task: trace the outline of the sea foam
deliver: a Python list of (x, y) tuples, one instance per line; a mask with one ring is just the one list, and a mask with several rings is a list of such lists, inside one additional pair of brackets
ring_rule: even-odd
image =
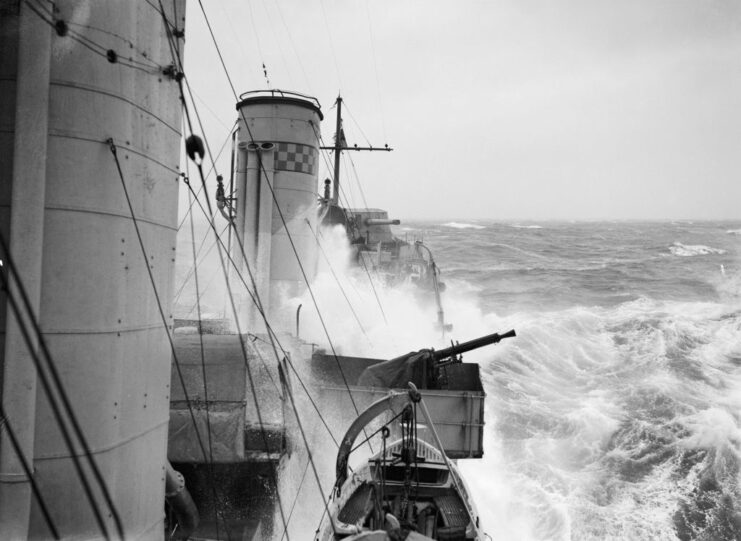
[(669, 247), (670, 252), (675, 256), (688, 257), (700, 255), (718, 255), (725, 254), (726, 250), (711, 247), (703, 245), (685, 245), (679, 242), (675, 242), (672, 246)]
[(475, 224), (456, 222), (449, 222), (442, 225), (448, 227), (459, 229), (485, 229), (485, 226)]

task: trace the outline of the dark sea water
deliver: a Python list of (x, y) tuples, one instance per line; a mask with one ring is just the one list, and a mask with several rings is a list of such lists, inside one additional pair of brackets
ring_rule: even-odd
[(741, 222), (581, 223), (531, 223), (451, 222), (447, 223), (407, 223), (399, 233), (413, 239), (421, 236), (432, 250), (448, 287), (443, 299), (457, 339), (464, 340), (488, 332), (516, 329), (519, 336), (468, 358), (482, 363), (487, 399), (487, 421), (484, 460), (463, 461), (462, 468), (477, 499), (485, 530), (496, 540), (661, 540), (741, 540)]

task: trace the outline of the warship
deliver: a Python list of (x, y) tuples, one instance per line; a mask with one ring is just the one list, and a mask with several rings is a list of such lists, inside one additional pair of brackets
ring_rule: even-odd
[[(317, 99), (290, 91), (261, 91), (235, 96), (237, 118), (228, 188), (221, 177), (215, 194), (209, 194), (204, 167), (209, 155), (188, 106), (190, 91), (183, 63), (185, 0), (129, 2), (3, 0), (0, 4), (0, 87), (3, 98), (0, 110), (0, 256), (3, 287), (0, 308), (0, 539), (308, 539), (317, 534), (323, 539), (483, 539), (478, 517), (453, 461), (483, 456), (484, 393), (477, 364), (459, 362), (470, 342), (439, 352), (427, 348), (389, 360), (338, 355), (327, 332), (328, 349), (321, 350), (299, 338), (297, 309), (285, 302), (311, 286), (317, 267), (317, 237), (320, 224), (342, 223), (361, 261), (388, 275), (406, 273), (428, 282), (438, 298), (438, 323), (444, 327), (436, 265), (422, 243), (403, 242), (390, 235), (388, 215), (367, 209), (356, 211), (338, 205), (339, 189), (318, 194), (321, 108)], [(189, 191), (216, 238), (220, 279), (227, 290), (228, 324), (214, 326), (198, 309), (192, 321), (175, 323), (173, 302), (179, 190)], [(369, 439), (355, 446), (349, 435), (340, 441), (335, 434), (363, 432), (369, 413), (404, 402), (401, 422), (384, 421), (383, 435), (401, 431), (403, 437), (378, 451)], [(361, 496), (344, 481), (374, 488), (373, 504), (347, 518)], [(370, 452), (370, 461), (347, 477), (346, 457), (350, 451)], [(513, 332), (475, 340), (475, 347), (510, 336)], [(345, 143), (338, 127), (334, 150), (337, 161)], [(333, 468), (329, 458), (338, 450), (343, 469)], [(181, 171), (180, 149), (184, 147), (191, 162)], [(217, 218), (229, 230), (226, 241), (217, 228)], [(417, 404), (426, 419), (417, 423)]]

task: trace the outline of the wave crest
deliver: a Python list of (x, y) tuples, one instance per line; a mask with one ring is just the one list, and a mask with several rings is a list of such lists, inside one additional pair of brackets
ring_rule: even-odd
[(442, 225), (448, 227), (459, 229), (485, 229), (485, 226), (475, 224), (456, 222), (449, 222)]
[(683, 257), (688, 257), (700, 255), (718, 255), (725, 254), (727, 250), (701, 245), (685, 245), (679, 242), (676, 242), (668, 248), (673, 255)]
[(539, 225), (529, 225), (513, 224), (509, 226), (514, 228), (521, 229), (542, 229), (543, 227)]

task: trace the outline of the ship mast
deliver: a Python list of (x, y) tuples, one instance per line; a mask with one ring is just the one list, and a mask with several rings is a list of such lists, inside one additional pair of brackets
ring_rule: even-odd
[(341, 96), (338, 96), (336, 103), (337, 109), (334, 154), (334, 165), (333, 190), (332, 203), (336, 206), (338, 203), (339, 188), (340, 168), (340, 163), (342, 147), (342, 141), (343, 137), (341, 112), (342, 102)]
[(392, 151), (393, 149), (386, 144), (382, 147), (375, 147), (371, 146), (365, 147), (360, 147), (356, 145), (348, 146), (347, 145), (342, 128), (342, 119), (341, 112), (343, 99), (339, 95), (336, 101), (337, 116), (336, 121), (335, 141), (333, 146), (325, 146), (319, 147), (323, 150), (334, 150), (334, 173), (333, 184), (332, 205), (338, 206), (339, 195), (340, 164), (341, 152), (344, 150), (367, 151)]

